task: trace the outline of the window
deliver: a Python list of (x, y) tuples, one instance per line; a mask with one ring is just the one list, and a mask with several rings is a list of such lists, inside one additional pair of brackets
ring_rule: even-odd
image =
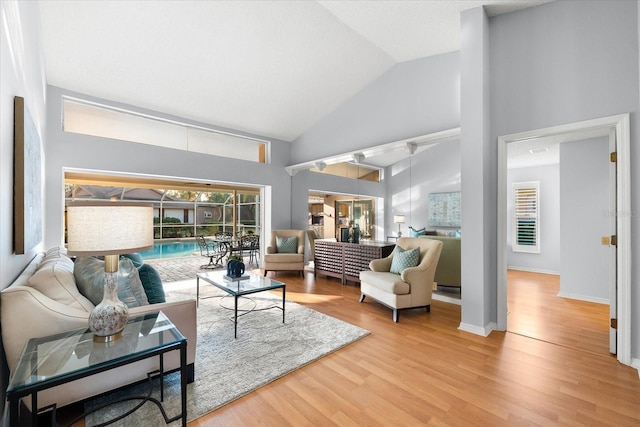
[(122, 110), (75, 99), (63, 97), (63, 131), (68, 132), (121, 140), (158, 146), (261, 163), (266, 163), (267, 141), (249, 137), (194, 126), (164, 119)]
[(539, 253), (540, 249), (539, 201), (539, 181), (513, 183), (514, 195), (514, 229), (512, 246), (512, 250), (516, 252)]
[(232, 186), (225, 184), (173, 181), (171, 180), (137, 177), (124, 177), (67, 171), (65, 175), (65, 203), (76, 200), (122, 200), (152, 203), (154, 207), (154, 239), (191, 238), (198, 235), (211, 236), (221, 233), (229, 233), (239, 236), (246, 234), (260, 235), (262, 225), (260, 218), (261, 204), (259, 188), (246, 186)]

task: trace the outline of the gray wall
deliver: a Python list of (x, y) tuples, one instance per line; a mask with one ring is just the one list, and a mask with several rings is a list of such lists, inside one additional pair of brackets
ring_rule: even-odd
[(161, 176), (178, 177), (186, 180), (192, 179), (271, 186), (271, 200), (264, 201), (270, 210), (264, 215), (272, 220), (264, 225), (267, 233), (269, 228), (289, 228), (291, 224), (291, 180), (284, 168), (289, 162), (290, 143), (271, 140), (271, 164), (263, 164), (135, 143), (68, 133), (61, 131), (61, 101), (63, 94), (79, 97), (131, 110), (202, 126), (206, 125), (130, 106), (112, 103), (49, 86), (48, 95), (48, 143), (45, 152), (46, 163), (45, 188), (47, 211), (45, 222), (47, 233), (45, 243), (47, 248), (63, 243), (63, 168), (78, 168), (91, 170)]
[[(433, 147), (417, 153), (412, 156), (411, 160), (405, 159), (385, 169), (386, 191), (385, 212), (387, 212), (385, 224), (387, 235), (396, 235), (398, 226), (393, 223), (393, 215), (405, 215), (405, 224), (401, 225), (402, 236), (410, 236), (408, 226), (418, 229), (423, 227), (430, 229), (427, 224), (428, 212), (428, 193), (460, 191), (461, 187), (460, 139), (440, 143)], [(409, 199), (409, 191), (411, 191), (411, 199)], [(409, 186), (410, 181), (412, 190)]]
[(562, 143), (560, 147), (560, 177), (561, 199), (560, 216), (561, 220), (560, 236), (563, 253), (560, 280), (560, 296), (605, 303), (609, 303), (609, 270), (616, 267), (609, 264), (611, 247), (601, 245), (601, 237), (616, 233), (610, 229), (609, 202), (610, 193), (609, 166), (609, 146), (608, 137), (588, 140)]
[[(560, 179), (559, 164), (541, 166), (509, 169), (507, 177), (507, 229), (508, 249), (507, 260), (508, 268), (552, 274), (560, 274), (561, 270), (560, 219)], [(512, 252), (513, 230), (513, 202), (514, 196), (512, 184), (516, 182), (527, 182), (530, 181), (539, 181), (540, 219), (540, 253)]]
[[(40, 17), (38, 4), (34, 2), (3, 1), (0, 5), (0, 194), (0, 290), (13, 281), (42, 247), (41, 243), (33, 248), (29, 248), (24, 255), (14, 255), (13, 248), (13, 160), (14, 156), (13, 143), (14, 119), (13, 108), (15, 96), (25, 97), (25, 103), (30, 112), (44, 146), (46, 146), (46, 114), (44, 89), (46, 85), (44, 62), (42, 52), (42, 38), (40, 30)], [(0, 365), (0, 424), (3, 424), (2, 414), (4, 410), (5, 394), (8, 378), (8, 373), (3, 350)], [(46, 209), (46, 202), (42, 208)]]
[(0, 269), (0, 289), (5, 287), (15, 278), (42, 247), (28, 248), (25, 255), (13, 255), (13, 176), (14, 96), (25, 97), (25, 104), (29, 110), (40, 136), (42, 144), (46, 148), (46, 113), (44, 89), (46, 85), (40, 26), (40, 17), (38, 3), (32, 2), (1, 1), (0, 5), (2, 14), (2, 27), (0, 31), (0, 195)]
[(490, 79), (493, 72), (490, 66), (489, 18), (481, 7), (462, 12), (461, 23), (463, 33), (461, 51), (461, 134), (462, 201), (461, 281), (464, 291), (462, 295), (462, 320), (460, 328), (470, 332), (485, 335), (495, 328), (497, 299), (496, 215), (497, 195), (496, 144), (490, 133), (491, 127), (490, 101), (491, 97)]
[[(627, 112), (631, 113), (632, 128), (631, 141), (631, 157), (632, 183), (639, 182), (640, 151), (637, 145), (639, 129), (637, 119), (639, 89), (638, 66), (638, 3), (631, 1), (555, 1), (545, 5), (491, 18), (491, 138), (495, 141), (498, 136)], [(640, 186), (634, 185), (632, 190), (632, 253), (640, 253), (640, 215), (636, 215), (640, 206)], [(632, 265), (631, 279), (632, 289), (632, 325), (640, 325), (640, 298), (638, 286), (640, 282), (640, 269), (636, 263)], [(640, 357), (640, 327), (632, 330), (632, 357)], [(478, 206), (467, 204), (465, 199), (465, 209), (477, 209)], [(463, 183), (465, 178), (463, 163)]]
[(453, 52), (398, 64), (313, 127), (297, 139), (292, 146), (292, 160), (295, 164), (417, 136), (459, 127), (459, 105), (460, 93), (459, 52)]

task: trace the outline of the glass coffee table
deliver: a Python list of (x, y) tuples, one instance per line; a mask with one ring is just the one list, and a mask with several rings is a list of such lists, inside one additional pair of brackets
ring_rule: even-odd
[[(51, 408), (38, 408), (37, 398), (38, 392), (52, 387), (155, 356), (159, 357), (159, 372), (148, 373), (149, 382), (157, 374), (160, 378), (160, 401), (151, 397), (151, 388), (148, 395), (125, 398), (127, 400), (141, 400), (133, 409), (102, 425), (109, 424), (125, 417), (135, 411), (147, 401), (155, 403), (159, 408), (167, 424), (179, 420), (184, 427), (187, 423), (187, 340), (162, 311), (156, 312), (129, 318), (122, 337), (110, 343), (94, 343), (92, 332), (87, 328), (80, 329), (40, 338), (33, 338), (28, 341), (18, 361), (16, 368), (11, 374), (6, 394), (9, 405), (10, 426), (22, 425), (25, 421), (31, 425), (37, 425), (39, 409), (44, 410)], [(181, 395), (181, 413), (173, 418), (168, 418), (161, 403), (164, 398), (163, 381), (164, 371), (163, 354), (176, 350), (180, 351)], [(20, 400), (31, 395), (31, 420), (20, 420)], [(110, 402), (93, 410), (94, 411), (118, 402)], [(55, 421), (56, 408), (54, 404), (52, 415)], [(83, 418), (86, 413), (77, 418)]]
[(281, 309), (283, 314), (282, 320), (285, 324), (285, 307), (286, 285), (282, 282), (259, 275), (253, 274), (248, 274), (240, 278), (229, 279), (226, 275), (226, 271), (222, 270), (218, 271), (205, 272), (197, 274), (197, 305), (199, 305), (199, 299), (213, 298), (209, 296), (205, 297), (200, 297), (200, 279), (222, 290), (228, 294), (234, 297), (234, 315), (233, 319), (234, 325), (234, 337), (237, 338), (238, 313), (238, 299), (243, 296), (260, 292), (277, 289), (282, 289), (282, 307), (272, 306), (267, 308), (272, 308)]

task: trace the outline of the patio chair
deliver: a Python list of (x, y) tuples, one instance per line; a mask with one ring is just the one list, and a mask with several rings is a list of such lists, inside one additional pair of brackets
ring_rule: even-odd
[(209, 263), (200, 266), (201, 269), (213, 269), (223, 267), (222, 261), (227, 253), (227, 245), (221, 244), (218, 242), (207, 242), (204, 238), (204, 236), (196, 236), (196, 240), (199, 246), (201, 256), (209, 258)]
[(254, 234), (250, 235), (243, 236), (241, 242), (241, 246), (243, 250), (249, 253), (249, 263), (251, 264), (255, 261), (256, 266), (259, 267), (259, 235)]

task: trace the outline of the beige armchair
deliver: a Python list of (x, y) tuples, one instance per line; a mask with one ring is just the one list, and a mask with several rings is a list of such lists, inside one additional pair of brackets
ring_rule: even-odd
[(400, 274), (390, 272), (395, 251), (388, 257), (371, 261), (369, 266), (372, 271), (363, 271), (359, 273), (361, 292), (360, 302), (364, 302), (365, 296), (369, 296), (381, 303), (393, 309), (393, 322), (398, 322), (399, 316), (398, 309), (424, 307), (429, 312), (432, 299), (432, 289), (435, 273), (442, 247), (442, 242), (437, 240), (404, 237), (398, 239), (396, 245), (405, 250), (409, 250), (418, 247), (420, 252), (418, 265), (404, 269)]
[(268, 271), (298, 271), (304, 275), (305, 234), (305, 230), (273, 230), (271, 233), (270, 242), (266, 249), (264, 257), (264, 275), (266, 276)]

